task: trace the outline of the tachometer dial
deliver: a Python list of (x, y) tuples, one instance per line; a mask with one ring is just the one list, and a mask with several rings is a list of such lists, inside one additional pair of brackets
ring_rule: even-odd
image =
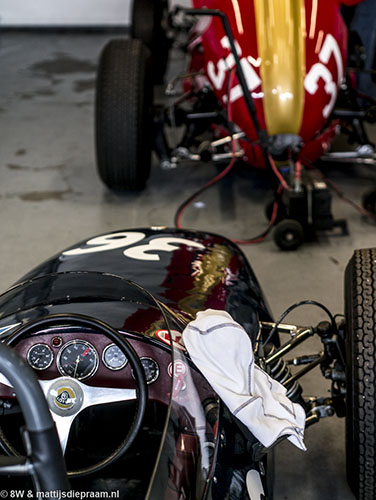
[(94, 347), (88, 342), (80, 340), (76, 340), (66, 343), (59, 352), (57, 365), (59, 370), (62, 375), (69, 376), (81, 380), (85, 379), (93, 375), (96, 371), (98, 367), (98, 354)]
[(111, 345), (106, 346), (103, 352), (102, 357), (103, 362), (108, 369), (115, 370), (119, 370), (123, 368), (127, 365), (128, 361), (127, 357), (125, 355), (118, 346), (114, 344), (109, 344)]
[(52, 364), (53, 358), (53, 352), (51, 348), (46, 344), (34, 344), (29, 350), (27, 354), (27, 360), (31, 367), (37, 370), (43, 370), (48, 368)]
[[(157, 362), (153, 359), (148, 357), (141, 357), (140, 360), (144, 370), (146, 378), (147, 384), (150, 384), (156, 381), (159, 375), (159, 366)], [(132, 371), (132, 375), (134, 379), (134, 377), (133, 370)]]

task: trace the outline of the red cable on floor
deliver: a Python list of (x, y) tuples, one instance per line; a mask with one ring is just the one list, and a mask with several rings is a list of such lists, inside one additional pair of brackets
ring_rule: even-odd
[[(232, 138), (231, 143), (233, 156), (230, 162), (225, 169), (212, 179), (196, 192), (194, 193), (178, 207), (174, 219), (175, 226), (179, 229), (182, 229), (181, 223), (181, 219), (183, 212), (188, 205), (191, 204), (194, 199), (207, 189), (216, 183), (223, 178), (230, 172), (234, 165), (236, 161), (236, 155), (235, 157), (236, 149), (235, 142)], [(228, 119), (231, 124), (232, 120), (232, 108), (228, 91), (227, 95), (228, 115)], [(229, 78), (229, 82), (228, 89), (232, 88), (233, 79), (235, 74), (235, 68), (233, 68), (230, 73)]]
[[(264, 232), (263, 231), (260, 235), (250, 239), (240, 240), (242, 239), (232, 239), (232, 241), (237, 244), (245, 244), (243, 245), (260, 243), (265, 240), (265, 239), (273, 227), (277, 218), (278, 210), (278, 201), (275, 199), (273, 203), (273, 207), (271, 217), (268, 225)], [(280, 185), (277, 191), (277, 194), (280, 195), (283, 189), (281, 185)]]
[(368, 217), (373, 220), (376, 221), (376, 216), (373, 214), (369, 212), (361, 206), (350, 199), (346, 196), (332, 180), (325, 176), (323, 176), (323, 178), (328, 185), (333, 189), (340, 199), (341, 199), (350, 205), (358, 211), (363, 215)]
[(191, 204), (194, 199), (211, 186), (216, 183), (228, 174), (233, 167), (236, 161), (236, 157), (234, 156), (231, 161), (226, 168), (215, 177), (206, 184), (203, 187), (193, 194), (179, 206), (175, 215), (174, 221), (175, 225), (178, 229), (182, 229), (181, 223), (181, 219), (183, 212), (187, 206)]

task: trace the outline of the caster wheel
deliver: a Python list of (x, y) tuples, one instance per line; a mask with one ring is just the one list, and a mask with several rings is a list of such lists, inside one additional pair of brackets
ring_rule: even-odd
[(304, 231), (302, 225), (297, 221), (293, 219), (285, 219), (277, 223), (275, 227), (274, 233), (273, 237), (275, 242), (280, 249), (288, 251), (297, 249), (303, 242), (304, 240)]
[(369, 212), (375, 215), (376, 215), (376, 190), (374, 190), (364, 194), (362, 200), (362, 206)]

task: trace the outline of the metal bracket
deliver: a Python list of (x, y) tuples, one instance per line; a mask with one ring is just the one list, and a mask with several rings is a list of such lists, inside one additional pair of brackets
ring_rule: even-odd
[(308, 397), (308, 404), (311, 404), (311, 409), (308, 411), (306, 421), (306, 428), (313, 424), (317, 422), (322, 418), (330, 417), (335, 415), (335, 410), (332, 403), (333, 403), (330, 398), (326, 398)]
[[(238, 139), (244, 137), (245, 133), (241, 132), (233, 135), (234, 136), (229, 136), (210, 142), (206, 150), (210, 156), (210, 158), (214, 163), (235, 158), (242, 158), (244, 155), (244, 150), (239, 147)], [(194, 162), (199, 162), (203, 161), (202, 154), (196, 153), (191, 153), (188, 148), (180, 146), (172, 152), (172, 153), (170, 162), (162, 162), (161, 167), (165, 170), (176, 168), (178, 164), (185, 161)], [(235, 153), (231, 152), (221, 153), (215, 153), (215, 148), (232, 142), (235, 141), (236, 149)]]
[[(297, 334), (299, 329), (304, 328), (299, 326), (282, 323), (281, 322), (278, 326), (278, 332), (281, 333), (285, 333), (289, 334), (293, 339)], [(263, 329), (271, 331), (272, 329), (276, 327), (277, 323), (273, 322), (264, 322), (260, 321), (259, 324), (260, 329)]]
[(324, 155), (320, 158), (322, 161), (335, 162), (342, 162), (355, 163), (375, 165), (376, 163), (376, 156), (375, 151), (373, 146), (369, 144), (363, 144), (358, 147), (355, 151), (331, 152)]

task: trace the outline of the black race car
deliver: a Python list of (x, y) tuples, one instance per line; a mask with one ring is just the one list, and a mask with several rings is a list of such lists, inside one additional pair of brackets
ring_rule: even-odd
[[(267, 447), (230, 411), (191, 359), (183, 340), (182, 332), (198, 312), (210, 309), (227, 311), (246, 333), (252, 343), (256, 365), (284, 386), (287, 398), (304, 408), (307, 428), (327, 416), (346, 417), (347, 478), (357, 499), (372, 499), (376, 496), (375, 462), (375, 363), (374, 308), (376, 249), (355, 251), (345, 273), (345, 320), (333, 315), (324, 305), (313, 301), (304, 301), (291, 307), (275, 322), (252, 269), (239, 248), (225, 238), (212, 234), (157, 228), (120, 231), (94, 237), (60, 253), (33, 270), (0, 296), (0, 392), (1, 498), (16, 494), (34, 497), (39, 491), (50, 496), (58, 490), (61, 499), (72, 495), (109, 493), (110, 498), (191, 499), (271, 499), (273, 494), (271, 465), (274, 449), (286, 434)], [(302, 377), (319, 364), (324, 377), (331, 381), (331, 396), (304, 397)], [(298, 326), (285, 323), (284, 318), (293, 308), (309, 302), (321, 309), (316, 326)], [(316, 354), (293, 356), (292, 350), (313, 335), (322, 340), (322, 350)]]

